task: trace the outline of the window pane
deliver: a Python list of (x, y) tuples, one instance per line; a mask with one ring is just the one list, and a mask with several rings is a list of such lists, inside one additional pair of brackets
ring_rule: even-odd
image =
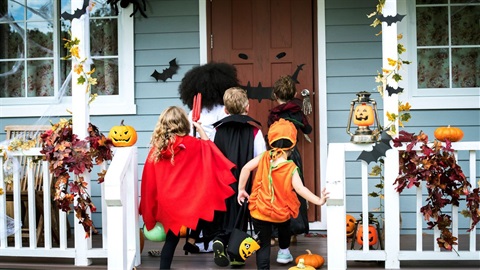
[(417, 9), (417, 13), (416, 17), (417, 21), (417, 46), (435, 46), (448, 45), (448, 11), (447, 7), (422, 7)]
[(101, 17), (116, 16), (116, 12), (113, 12), (115, 11), (111, 9), (111, 5), (106, 2), (108, 1), (104, 1), (101, 3), (96, 2), (96, 4), (91, 13), (90, 12), (90, 17), (92, 18), (97, 17)]
[(420, 49), (417, 51), (418, 71), (417, 69), (418, 83), (418, 88), (449, 88), (449, 65), (448, 61), (449, 57), (447, 49)]
[(64, 82), (72, 70), (71, 64), (71, 60), (61, 60), (60, 63), (60, 74), (59, 95), (60, 97), (67, 96), (71, 96), (72, 94), (72, 83), (71, 78), (68, 82)]
[(453, 87), (463, 88), (464, 87), (480, 87), (480, 48), (462, 48), (460, 49), (452, 49), (452, 53), (453, 71), (452, 75)]
[(451, 11), (452, 16), (451, 20), (452, 26), (451, 37), (452, 35), (452, 45), (480, 45), (480, 6), (452, 6)]
[[(23, 29), (12, 23), (10, 24), (0, 24), (0, 35), (1, 39), (0, 40), (0, 59), (5, 59), (20, 58), (24, 57), (24, 46), (23, 37), (21, 37), (25, 35), (24, 29)], [(6, 37), (5, 40), (3, 37)]]
[(25, 82), (24, 73), (24, 68), (23, 61), (16, 61), (18, 62), (11, 61), (6, 62), (0, 62), (0, 97), (24, 97), (25, 95), (24, 86)]
[(30, 21), (52, 21), (53, 19), (53, 7), (54, 5), (52, 0), (28, 0), (26, 1), (27, 7), (27, 20)]
[(114, 56), (118, 55), (118, 40), (117, 19), (92, 19), (90, 25), (90, 32), (91, 52), (92, 56)]
[(53, 31), (52, 24), (47, 22), (38, 22), (36, 23), (27, 23), (27, 35), (28, 41), (27, 46), (28, 58), (43, 57), (53, 57)]
[(458, 3), (480, 3), (480, 0), (451, 0), (450, 2), (453, 4)]
[(8, 18), (8, 19), (17, 21), (21, 21), (25, 19), (25, 9), (24, 5), (22, 5), (24, 1), (22, 0), (10, 0), (6, 1), (0, 1), (0, 16), (3, 17), (6, 15), (13, 16)]
[(49, 96), (54, 96), (54, 85), (53, 64), (53, 60), (43, 60), (41, 61), (27, 61), (27, 68), (28, 74), (27, 81), (28, 97)]
[(97, 85), (92, 87), (92, 93), (96, 93), (99, 95), (118, 95), (118, 91), (119, 87), (118, 82), (118, 59), (95, 59), (94, 63), (96, 71), (93, 73), (93, 77), (97, 78)]

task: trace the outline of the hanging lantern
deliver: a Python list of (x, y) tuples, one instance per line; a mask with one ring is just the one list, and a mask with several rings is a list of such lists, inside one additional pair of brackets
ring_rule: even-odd
[[(378, 140), (382, 128), (379, 123), (377, 110), (376, 101), (370, 98), (371, 93), (364, 91), (356, 93), (357, 99), (352, 100), (350, 106), (349, 119), (346, 132), (351, 136), (351, 142), (356, 143), (372, 143)], [(358, 126), (357, 130), (353, 134), (350, 130), (352, 119), (354, 125)], [(370, 126), (373, 126), (373, 129), (370, 129)]]

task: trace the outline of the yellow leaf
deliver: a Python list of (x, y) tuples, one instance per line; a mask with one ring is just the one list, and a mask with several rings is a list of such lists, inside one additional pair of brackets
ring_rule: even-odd
[(387, 58), (388, 62), (389, 65), (392, 66), (396, 66), (397, 64), (397, 60), (395, 60), (391, 58)]

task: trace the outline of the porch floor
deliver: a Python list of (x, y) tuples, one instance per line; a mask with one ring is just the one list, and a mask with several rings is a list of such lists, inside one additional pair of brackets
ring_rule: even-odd
[[(90, 270), (107, 269), (106, 259), (92, 259), (92, 265), (85, 267), (74, 267), (72, 259), (65, 259), (10, 257), (4, 257), (0, 259), (0, 269), (62, 269), (66, 270), (71, 269), (86, 269)], [(182, 249), (184, 241), (183, 238), (177, 247), (172, 266), (173, 269), (230, 269), (230, 267), (223, 268), (215, 265), (212, 253), (206, 253), (185, 255)], [(327, 257), (327, 240), (325, 232), (312, 232), (312, 237), (298, 236), (297, 243), (293, 243), (290, 248), (291, 252), (294, 257), (306, 253), (306, 249), (310, 250), (314, 253), (323, 255), (326, 261), (322, 269), (327, 269), (328, 260)], [(418, 269), (424, 270), (443, 269), (449, 269), (478, 270), (480, 267), (480, 257), (478, 261), (401, 261), (400, 265), (402, 269), (409, 269), (413, 270)], [(145, 245), (142, 254), (142, 264), (135, 269), (140, 270), (146, 270), (159, 269), (160, 257), (152, 257), (148, 255), (148, 251), (154, 249), (161, 249), (163, 244), (149, 241), (145, 241)], [(368, 262), (351, 262), (349, 261), (347, 265), (348, 269), (384, 269), (383, 262), (370, 261)], [(275, 262), (278, 245), (272, 247), (271, 258), (271, 269), (287, 269), (295, 264), (281, 265)], [(401, 245), (402, 249), (414, 250), (414, 236), (409, 235), (401, 236)], [(256, 269), (255, 260), (254, 256), (248, 259), (245, 266), (237, 269)], [(477, 247), (480, 247), (480, 237), (477, 236)], [(427, 237), (425, 242), (430, 241), (431, 237)], [(427, 246), (423, 247), (428, 250), (432, 245)], [(458, 248), (462, 251), (462, 244)], [(459, 238), (461, 243), (462, 237)]]

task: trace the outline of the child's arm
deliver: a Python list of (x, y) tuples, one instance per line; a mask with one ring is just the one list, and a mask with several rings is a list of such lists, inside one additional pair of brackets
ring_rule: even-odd
[(302, 197), (308, 201), (320, 206), (324, 204), (328, 198), (329, 192), (326, 191), (326, 188), (323, 188), (322, 192), (322, 196), (320, 197), (317, 196), (304, 186), (299, 175), (298, 171), (296, 170), (293, 175), (292, 184), (296, 192)]
[(240, 205), (244, 202), (245, 198), (249, 199), (249, 194), (246, 192), (245, 187), (249, 177), (252, 171), (257, 168), (260, 160), (261, 155), (260, 155), (247, 162), (241, 170), (240, 177), (239, 175), (238, 191), (237, 200)]
[(199, 132), (200, 138), (203, 140), (209, 140), (209, 138), (206, 134), (203, 128), (199, 122), (193, 122), (193, 124), (198, 132)]

